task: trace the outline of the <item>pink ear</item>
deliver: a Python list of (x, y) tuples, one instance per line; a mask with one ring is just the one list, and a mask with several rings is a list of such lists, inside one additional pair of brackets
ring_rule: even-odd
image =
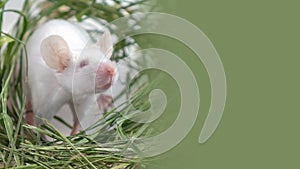
[(113, 50), (113, 46), (111, 34), (110, 34), (109, 30), (105, 30), (103, 34), (99, 40), (98, 40), (97, 44), (100, 48), (101, 52), (108, 58), (110, 58), (112, 54)]
[(69, 66), (71, 58), (71, 53), (69, 48), (66, 42), (61, 36), (55, 35), (51, 35), (43, 40), (40, 47), (40, 51), (42, 56), (44, 60), (48, 66), (61, 72), (67, 67)]

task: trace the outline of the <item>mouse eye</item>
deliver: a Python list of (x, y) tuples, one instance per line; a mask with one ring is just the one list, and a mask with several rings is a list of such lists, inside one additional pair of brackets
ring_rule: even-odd
[(84, 66), (88, 65), (88, 60), (83, 60), (80, 62), (80, 66), (79, 64), (80, 68), (86, 67)]

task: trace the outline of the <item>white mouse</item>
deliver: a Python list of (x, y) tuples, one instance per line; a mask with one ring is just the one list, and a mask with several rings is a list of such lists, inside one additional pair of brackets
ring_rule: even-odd
[[(95, 98), (95, 94), (103, 92), (110, 88), (115, 80), (117, 71), (116, 66), (110, 59), (112, 54), (113, 46), (111, 36), (109, 31), (105, 31), (97, 43), (93, 44), (89, 44), (90, 38), (86, 31), (71, 22), (63, 20), (51, 20), (40, 26), (31, 36), (26, 46), (28, 55), (28, 93), (25, 117), (27, 124), (36, 125), (42, 124), (40, 118), (51, 119), (63, 105), (68, 104), (72, 112), (74, 121), (73, 127), (71, 134), (77, 133), (79, 129), (79, 119), (86, 115), (85, 110), (91, 100)], [(101, 101), (97, 101), (105, 105), (111, 105), (105, 102), (110, 102), (112, 98), (106, 97), (99, 97)], [(23, 67), (24, 69), (26, 66), (24, 58)]]

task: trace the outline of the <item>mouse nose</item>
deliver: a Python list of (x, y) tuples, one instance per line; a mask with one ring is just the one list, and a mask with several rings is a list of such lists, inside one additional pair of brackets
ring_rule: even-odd
[(109, 62), (105, 63), (101, 63), (98, 68), (97, 73), (99, 76), (110, 77), (114, 76), (116, 73), (116, 69), (114, 64)]
[(107, 90), (112, 85), (114, 78), (115, 77), (117, 72), (116, 68), (114, 64), (110, 62), (104, 62), (106, 63), (101, 63), (98, 68), (96, 75), (96, 91), (97, 89), (102, 90)]
[(105, 69), (107, 75), (112, 76), (114, 76), (116, 72), (115, 67), (113, 65), (109, 64), (105, 64), (104, 70)]
[(116, 76), (117, 72), (116, 68), (114, 64), (109, 62), (107, 64), (107, 62), (105, 63), (101, 63), (98, 68), (96, 75), (96, 91), (102, 91), (106, 90), (111, 87), (112, 84), (115, 76)]

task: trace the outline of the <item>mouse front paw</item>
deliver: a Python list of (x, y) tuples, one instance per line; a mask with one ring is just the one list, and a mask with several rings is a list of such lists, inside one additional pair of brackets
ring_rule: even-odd
[(110, 95), (104, 94), (100, 94), (100, 95), (97, 100), (98, 105), (100, 110), (102, 113), (107, 112), (107, 110), (108, 110), (114, 107), (113, 100), (112, 96)]

